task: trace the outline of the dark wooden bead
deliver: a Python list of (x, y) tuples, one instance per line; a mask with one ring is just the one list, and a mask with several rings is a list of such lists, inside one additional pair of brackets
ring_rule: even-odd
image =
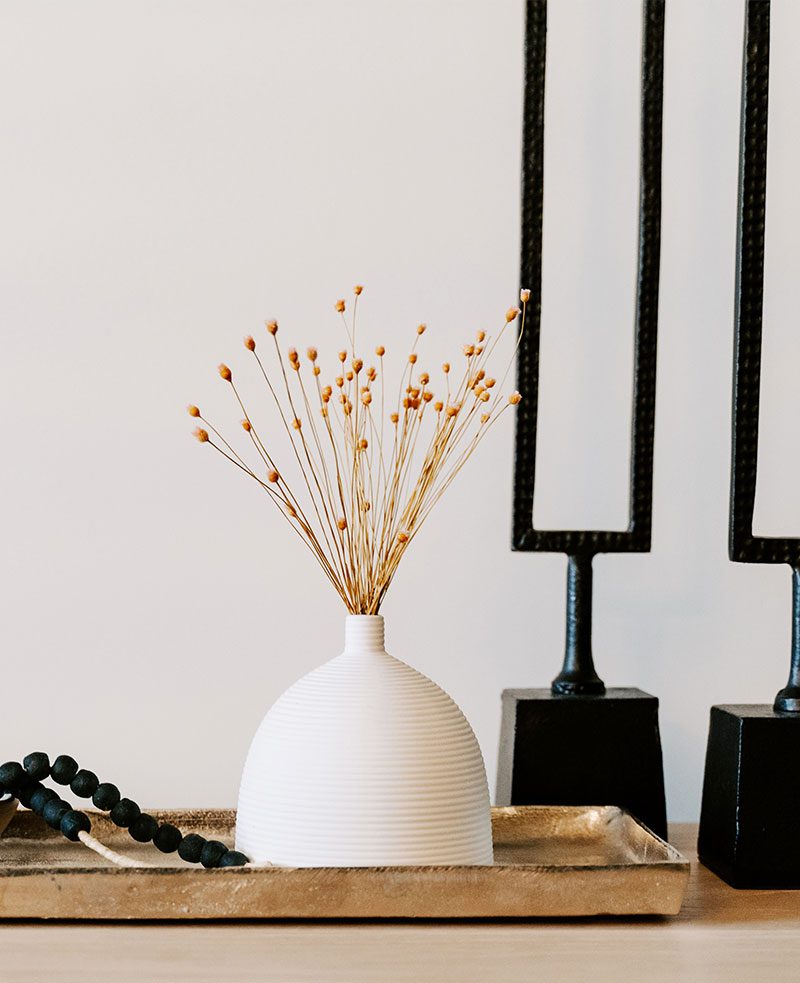
[(133, 801), (127, 798), (123, 798), (110, 810), (110, 819), (118, 826), (124, 828), (129, 827), (133, 821), (137, 819), (141, 813), (140, 807)]
[(222, 868), (243, 866), (248, 863), (248, 858), (241, 852), (234, 850), (228, 850), (222, 857), (219, 862), (218, 866)]
[(128, 831), (132, 838), (138, 842), (149, 842), (153, 839), (158, 829), (158, 823), (156, 819), (147, 813), (142, 813), (128, 826)]
[(206, 843), (206, 839), (198, 834), (191, 833), (183, 837), (182, 841), (178, 847), (178, 853), (181, 858), (188, 862), (195, 863), (200, 862), (202, 850)]
[(100, 783), (92, 796), (93, 805), (97, 808), (106, 811), (110, 811), (120, 802), (121, 796), (119, 789), (113, 783)]
[(59, 798), (58, 793), (54, 790), (41, 785), (30, 797), (30, 808), (42, 817), (45, 806), (51, 801)]
[(0, 765), (0, 786), (10, 791), (15, 790), (20, 784), (25, 776), (24, 768), (17, 762), (11, 761)]
[(61, 820), (60, 827), (62, 834), (71, 840), (78, 841), (78, 833), (81, 831), (89, 832), (91, 828), (91, 824), (87, 815), (79, 810), (69, 809), (63, 816)]
[(34, 793), (39, 789), (43, 787), (40, 782), (30, 778), (25, 772), (23, 779), (17, 788), (16, 793), (16, 797), (23, 806), (27, 808), (31, 808), (31, 800)]
[(50, 776), (50, 763), (48, 755), (43, 752), (34, 752), (23, 758), (23, 766), (25, 770), (33, 779), (41, 780)]
[(75, 759), (67, 755), (59, 755), (53, 763), (51, 770), (51, 777), (58, 783), (64, 785), (69, 785), (74, 778), (78, 771), (78, 764)]
[(72, 808), (67, 802), (59, 798), (56, 798), (49, 801), (44, 807), (41, 815), (50, 827), (57, 830), (60, 829), (61, 818)]
[(96, 774), (86, 769), (80, 769), (70, 783), (70, 787), (73, 793), (78, 796), (88, 798), (92, 796), (99, 786), (99, 780)]
[(154, 844), (161, 852), (168, 853), (173, 852), (178, 849), (182, 839), (181, 831), (176, 827), (169, 823), (162, 823), (153, 837)]
[(221, 859), (228, 849), (223, 842), (212, 840), (208, 840), (203, 847), (200, 856), (200, 861), (203, 866), (207, 868), (214, 868), (218, 866)]

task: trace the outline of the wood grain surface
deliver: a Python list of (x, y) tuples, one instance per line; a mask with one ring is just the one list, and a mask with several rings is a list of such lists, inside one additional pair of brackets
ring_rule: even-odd
[[(151, 983), (274, 981), (282, 983), (327, 983), (455, 981), (466, 983), (567, 983), (585, 980), (600, 983), (663, 983), (680, 980), (707, 983), (795, 983), (800, 977), (800, 891), (735, 891), (693, 861), (689, 890), (680, 916), (626, 921), (565, 920), (546, 922), (376, 923), (315, 922), (143, 924), (0, 924), (0, 981), (14, 983), (54, 979), (64, 983), (147, 981)], [(675, 826), (671, 842), (694, 861), (695, 826)]]

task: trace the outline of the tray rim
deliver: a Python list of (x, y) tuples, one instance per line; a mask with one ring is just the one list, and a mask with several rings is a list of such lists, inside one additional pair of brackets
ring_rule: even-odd
[[(496, 821), (537, 811), (574, 811), (576, 815), (589, 810), (601, 810), (631, 822), (662, 847), (667, 856), (639, 862), (635, 861), (613, 864), (499, 863), (474, 865), (442, 864), (417, 865), (321, 866), (248, 865), (236, 868), (207, 869), (194, 865), (154, 865), (142, 868), (123, 868), (115, 866), (81, 866), (5, 867), (0, 856), (0, 877), (60, 874), (105, 874), (135, 876), (154, 874), (183, 876), (201, 873), (205, 876), (273, 875), (277, 873), (305, 871), (321, 871), (332, 872), (351, 871), (357, 873), (486, 871), (491, 870), (516, 870), (554, 872), (601, 870), (605, 871), (622, 870), (636, 871), (653, 869), (690, 870), (690, 862), (671, 844), (659, 836), (624, 807), (605, 805), (536, 805), (491, 806), (493, 829)], [(235, 821), (236, 810), (228, 808), (171, 809), (146, 809), (148, 813), (166, 821), (184, 818), (196, 813), (205, 820), (198, 826), (207, 825), (211, 819), (224, 826), (222, 820)], [(26, 816), (25, 822), (33, 822), (31, 811), (17, 806), (16, 812), (12, 810), (8, 827), (21, 816)], [(89, 817), (107, 820), (106, 814), (96, 810), (85, 810)], [(58, 839), (58, 833), (37, 838), (45, 842)], [(8, 828), (0, 826), (0, 840)]]

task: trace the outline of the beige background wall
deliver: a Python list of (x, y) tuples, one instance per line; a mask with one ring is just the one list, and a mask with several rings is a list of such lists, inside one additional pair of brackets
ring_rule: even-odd
[[(340, 343), (331, 301), (364, 281), (364, 328), (396, 352), (423, 319), (432, 365), (505, 308), (517, 291), (523, 9), (521, 2), (255, 2), (5, 0), (0, 6), (0, 409), (4, 450), (0, 493), (0, 622), (3, 758), (38, 748), (70, 753), (147, 804), (231, 805), (248, 740), (267, 707), (294, 678), (340, 650), (342, 611), (316, 569), (253, 490), (192, 440), (184, 405), (195, 400), (218, 418), (238, 420), (214, 371), (220, 358), (242, 361), (241, 337), (275, 315), (291, 340), (333, 351)], [(608, 684), (636, 684), (660, 696), (670, 812), (676, 820), (697, 816), (708, 708), (712, 702), (769, 701), (785, 679), (789, 632), (789, 572), (729, 565), (726, 538), (736, 167), (743, 3), (738, 0), (668, 0), (667, 20), (662, 289), (653, 553), (597, 560), (594, 650)], [(539, 524), (624, 527), (632, 347), (639, 5), (634, 2), (551, 0)], [(474, 723), (494, 783), (500, 690), (507, 685), (546, 685), (558, 669), (563, 643), (564, 558), (509, 552), (512, 428), (507, 425), (474, 461), (408, 556), (385, 607), (390, 649), (447, 687)], [(788, 0), (775, 0), (763, 453), (758, 526), (763, 533), (800, 533), (797, 399), (798, 329), (797, 65), (791, 61), (800, 15)]]

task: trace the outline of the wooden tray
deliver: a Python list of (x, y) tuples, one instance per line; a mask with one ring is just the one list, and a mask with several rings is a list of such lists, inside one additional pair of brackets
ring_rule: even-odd
[[(115, 868), (81, 844), (69, 842), (28, 810), (14, 813), (0, 841), (0, 919), (212, 919), (446, 918), (677, 915), (688, 882), (689, 866), (681, 854), (617, 807), (527, 807), (493, 808), (495, 865), (476, 867), (294, 868), (239, 868), (204, 870), (136, 843), (101, 814), (92, 814), (93, 832), (103, 842), (126, 854), (161, 865), (148, 870)], [(182, 829), (231, 843), (235, 816), (233, 811), (152, 812)]]

